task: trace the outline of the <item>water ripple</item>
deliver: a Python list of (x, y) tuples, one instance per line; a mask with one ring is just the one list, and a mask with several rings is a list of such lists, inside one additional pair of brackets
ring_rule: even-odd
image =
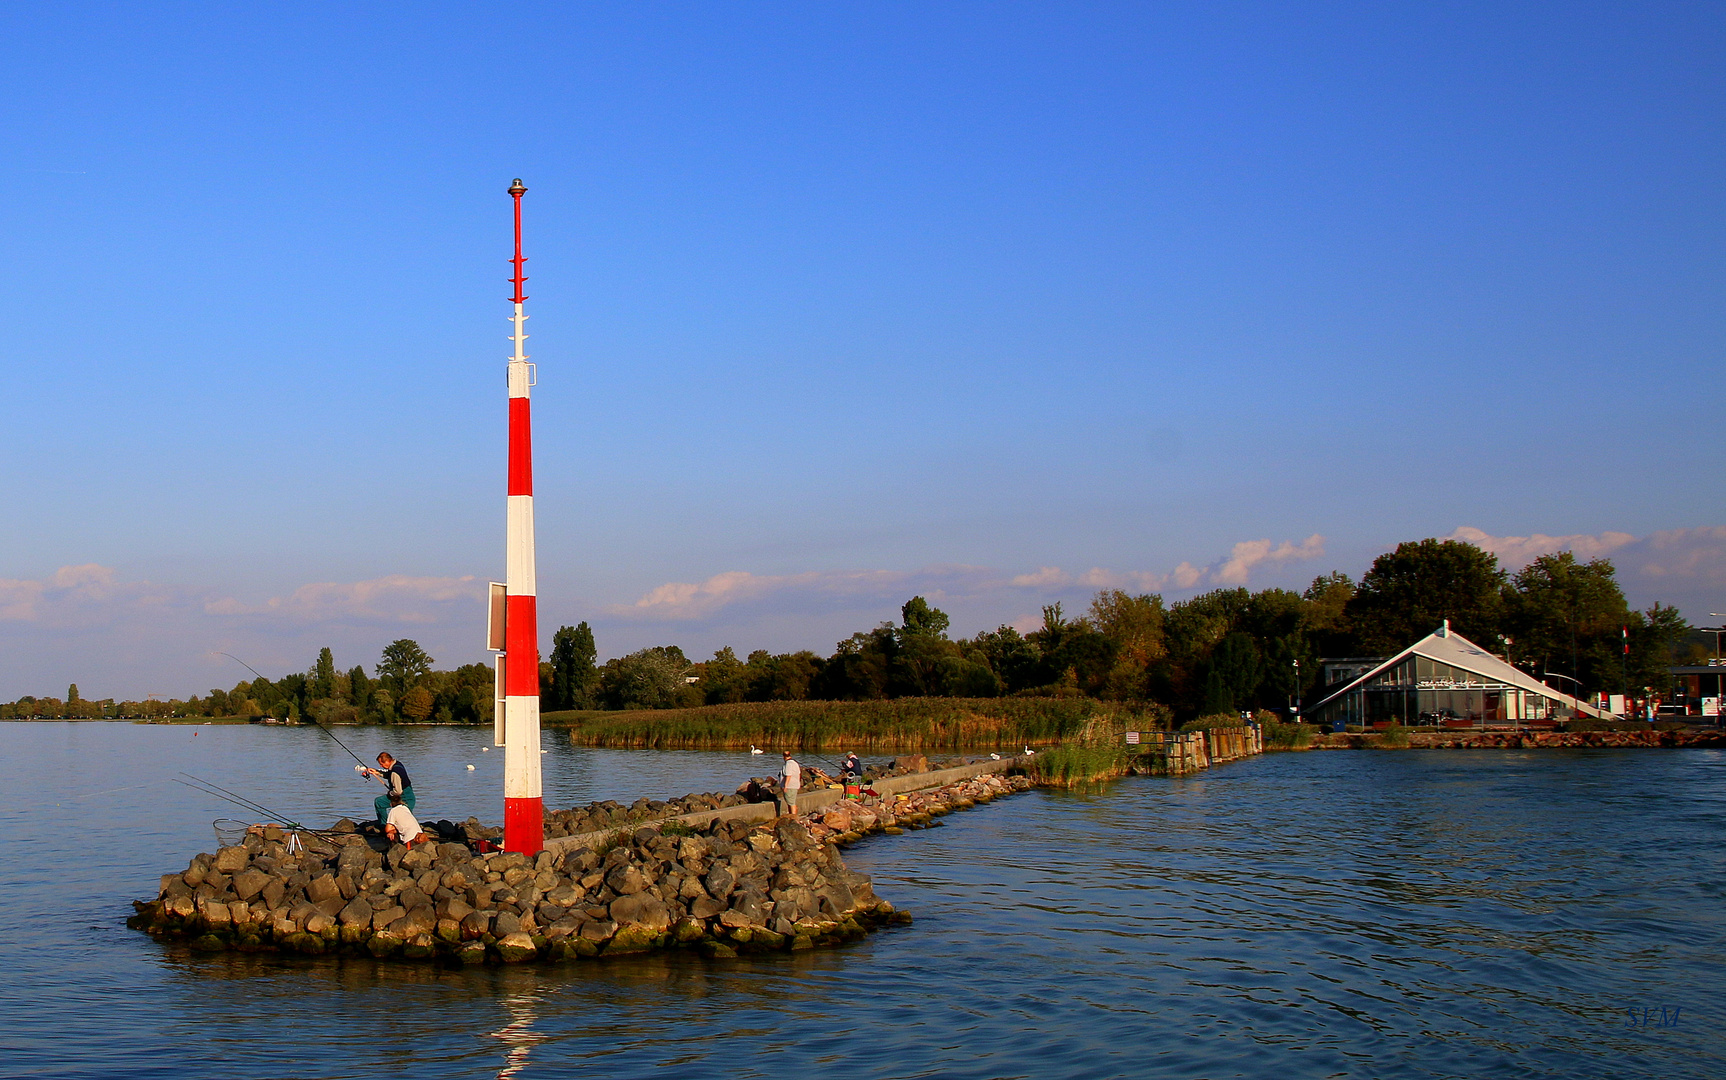
[[(713, 962), (683, 954), (552, 969), (441, 970), (344, 958), (197, 955), (124, 930), (125, 902), (153, 890), (157, 874), (214, 845), (208, 822), (230, 808), (166, 782), (182, 768), (314, 820), (364, 812), (371, 798), (340, 749), (307, 730), (0, 723), (0, 746), (12, 781), (0, 795), (0, 1011), (0, 1076), (35, 1076), (552, 1077), (776, 1077), (822, 1068), (862, 1077), (1705, 1077), (1726, 1075), (1714, 990), (1726, 951), (1726, 756), (1715, 752), (1319, 753), (1244, 761), (1191, 778), (1129, 780), (1100, 793), (1031, 793), (943, 819), (943, 828), (862, 843), (847, 858), (918, 920), (842, 950)], [(554, 804), (729, 788), (760, 767), (743, 755), (579, 750), (548, 739), (547, 797)], [(408, 762), (434, 815), (499, 817), (498, 754), (478, 752), (487, 732), (399, 729), (356, 733), (362, 754), (390, 745)], [(1631, 1024), (1630, 1009), (1650, 1009), (1656, 1024)], [(1660, 1008), (1681, 1009), (1676, 1025), (1659, 1026)]]

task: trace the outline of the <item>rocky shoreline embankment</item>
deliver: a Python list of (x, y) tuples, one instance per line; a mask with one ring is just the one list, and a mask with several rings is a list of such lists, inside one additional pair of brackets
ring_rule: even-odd
[[(937, 817), (1031, 787), (1024, 776), (972, 775), (925, 787), (912, 769), (876, 782), (884, 793), (869, 802), (839, 799), (834, 791), (807, 792), (804, 799), (817, 803), (801, 820), (774, 816), (771, 807), (739, 796), (694, 795), (666, 802), (602, 803), (547, 814), (548, 844), (538, 855), (476, 851), (473, 842), (493, 832), (472, 821), (460, 828), (470, 842), (427, 841), (406, 849), (351, 830), (291, 833), (275, 827), (255, 828), (238, 844), (193, 857), (185, 872), (163, 875), (155, 900), (137, 902), (129, 926), (203, 950), (282, 951), (453, 963), (564, 961), (682, 947), (720, 956), (838, 944), (911, 917), (875, 895), (869, 879), (846, 868), (839, 847), (868, 835), (930, 826)], [(571, 833), (597, 823), (610, 831)], [(650, 824), (627, 822), (656, 815)]]
[(1726, 748), (1726, 733), (1715, 731), (1581, 731), (1577, 732), (1486, 730), (1478, 731), (1429, 731), (1409, 730), (1404, 733), (1405, 741), (1388, 742), (1384, 733), (1338, 733), (1316, 737), (1310, 745), (1311, 749), (1403, 748), (1410, 749), (1522, 749), (1545, 748)]

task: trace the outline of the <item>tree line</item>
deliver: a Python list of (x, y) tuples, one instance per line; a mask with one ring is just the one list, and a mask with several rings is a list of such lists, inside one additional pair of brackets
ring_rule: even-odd
[(1041, 624), (1026, 634), (1006, 625), (964, 639), (949, 637), (950, 617), (918, 596), (903, 604), (900, 620), (855, 633), (825, 656), (807, 650), (777, 654), (759, 649), (741, 660), (729, 646), (704, 661), (691, 661), (677, 645), (651, 646), (597, 666), (593, 633), (586, 623), (557, 631), (550, 662), (542, 667), (542, 703), (548, 709), (658, 709), (754, 701), (879, 699), (903, 697), (1081, 696), (1166, 706), (1178, 719), (1312, 703), (1324, 692), (1321, 657), (1391, 656), (1449, 621), (1454, 630), (1543, 679), (1550, 671), (1574, 679), (1584, 693), (1662, 690), (1691, 630), (1676, 609), (1658, 603), (1643, 612), (1629, 608), (1609, 559), (1581, 561), (1569, 552), (1543, 556), (1511, 575), (1492, 554), (1462, 541), (1430, 539), (1402, 544), (1377, 558), (1358, 583), (1341, 572), (1318, 577), (1304, 590), (1220, 588), (1170, 605), (1157, 593), (1098, 592), (1083, 613), (1068, 614), (1059, 603), (1044, 608)]
[(307, 671), (272, 680), (260, 675), (226, 690), (217, 688), (184, 700), (85, 701), (73, 683), (65, 700), (26, 696), (9, 705), (0, 704), (0, 719), (80, 718), (267, 717), (291, 721), (309, 720), (324, 724), (384, 724), (400, 722), (491, 723), (494, 674), (486, 664), (467, 664), (450, 671), (433, 670), (434, 659), (413, 639), (399, 639), (385, 647), (370, 676), (362, 664), (345, 671), (338, 669), (331, 648), (323, 647)]

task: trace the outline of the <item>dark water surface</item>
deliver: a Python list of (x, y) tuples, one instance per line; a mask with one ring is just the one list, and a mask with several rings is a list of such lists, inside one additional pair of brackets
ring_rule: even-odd
[[(1032, 792), (947, 818), (944, 828), (864, 842), (846, 858), (917, 921), (844, 949), (716, 962), (684, 955), (546, 968), (444, 970), (363, 960), (194, 955), (123, 928), (129, 900), (153, 894), (158, 877), (215, 845), (209, 820), (241, 813), (167, 780), (183, 769), (320, 824), (367, 808), (371, 795), (342, 751), (312, 729), (0, 723), (0, 1075), (70, 1077), (924, 1077), (1726, 1077), (1719, 994), (1726, 983), (1726, 755), (1711, 751), (1338, 752), (1278, 755), (1219, 767), (1196, 778), (1129, 780), (1088, 796)], [(765, 767), (746, 755), (581, 750), (546, 736), (548, 804), (726, 789)], [(388, 744), (413, 771), (424, 817), (501, 817), (500, 753), (478, 751), (489, 732), (374, 728), (348, 740), (366, 758)]]

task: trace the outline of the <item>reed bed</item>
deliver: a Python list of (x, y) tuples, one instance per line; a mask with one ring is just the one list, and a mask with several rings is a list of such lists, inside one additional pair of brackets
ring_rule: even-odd
[(1048, 747), (1071, 741), (1090, 741), (1098, 731), (1144, 723), (1144, 713), (1127, 706), (1080, 698), (903, 698), (877, 701), (797, 701), (735, 704), (664, 710), (551, 712), (541, 717), (545, 726), (567, 727), (573, 743), (589, 747), (741, 750), (753, 746), (768, 750), (896, 750), (917, 751)]

